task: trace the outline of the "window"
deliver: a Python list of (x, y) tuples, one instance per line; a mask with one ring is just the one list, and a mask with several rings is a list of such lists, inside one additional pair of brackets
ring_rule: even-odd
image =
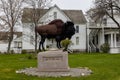
[(76, 33), (79, 33), (79, 26), (76, 26)]
[(105, 35), (105, 43), (108, 43), (109, 41), (109, 36), (107, 35)]
[(76, 45), (79, 45), (79, 37), (76, 37)]
[(18, 48), (21, 48), (22, 46), (22, 42), (19, 42), (18, 44)]
[(54, 19), (57, 19), (57, 12), (54, 12)]
[(116, 36), (116, 41), (119, 42), (120, 42), (120, 36), (119, 38), (120, 35), (118, 33)]
[(35, 30), (34, 29), (34, 25), (32, 23), (30, 26), (31, 31)]
[(14, 47), (17, 48), (22, 48), (22, 42), (16, 41), (14, 43)]
[(120, 47), (120, 36), (119, 38), (120, 35), (118, 34), (117, 33), (116, 38), (117, 46)]
[(105, 17), (103, 20), (103, 23), (106, 27), (107, 25), (107, 19)]

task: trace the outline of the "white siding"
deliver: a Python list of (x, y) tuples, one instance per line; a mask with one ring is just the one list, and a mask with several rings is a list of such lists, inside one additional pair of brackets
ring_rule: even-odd
[[(74, 33), (76, 34), (72, 37), (71, 41), (72, 39), (73, 45), (72, 44), (71, 49), (79, 50), (82, 51), (80, 50), (85, 51), (86, 47), (86, 25), (79, 25), (79, 33)], [(76, 44), (76, 37), (79, 37), (79, 45)]]
[(49, 11), (47, 11), (49, 12), (45, 14), (40, 20), (42, 22), (44, 22), (44, 24), (48, 23), (53, 20), (54, 20), (54, 12), (57, 12), (57, 17), (58, 19), (62, 19), (64, 22), (68, 20), (70, 20), (67, 16), (56, 7), (55, 7)]
[(3, 43), (5, 44), (1, 43), (0, 46), (0, 52), (3, 52), (1, 53), (6, 52), (7, 52), (7, 48), (8, 44), (6, 43), (7, 44)]

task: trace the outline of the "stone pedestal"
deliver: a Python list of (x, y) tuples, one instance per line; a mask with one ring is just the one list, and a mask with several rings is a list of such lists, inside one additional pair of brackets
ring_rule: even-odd
[(58, 50), (56, 51), (52, 51), (40, 52), (38, 55), (38, 71), (46, 72), (46, 71), (50, 72), (48, 71), (62, 71), (60, 72), (65, 71), (69, 71), (68, 62), (68, 53), (66, 52), (60, 51), (62, 50)]

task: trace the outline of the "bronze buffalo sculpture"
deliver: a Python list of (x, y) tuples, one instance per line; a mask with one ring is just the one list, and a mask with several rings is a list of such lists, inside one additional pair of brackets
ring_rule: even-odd
[(48, 24), (39, 26), (36, 27), (36, 33), (37, 31), (40, 36), (41, 36), (41, 40), (39, 44), (39, 48), (40, 52), (42, 47), (42, 50), (45, 50), (44, 45), (45, 40), (46, 38), (50, 39), (51, 38), (55, 38), (55, 39), (57, 43), (57, 48), (61, 48), (60, 42), (65, 39), (67, 38), (71, 39), (71, 38), (75, 33), (74, 23), (70, 21), (65, 22), (65, 23), (60, 19), (56, 19), (52, 21)]

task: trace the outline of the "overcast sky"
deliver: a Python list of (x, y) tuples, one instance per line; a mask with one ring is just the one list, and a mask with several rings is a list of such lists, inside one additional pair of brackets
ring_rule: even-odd
[(53, 0), (52, 2), (53, 6), (55, 4), (61, 9), (72, 9), (79, 10), (83, 10), (84, 14), (92, 5), (94, 0)]

